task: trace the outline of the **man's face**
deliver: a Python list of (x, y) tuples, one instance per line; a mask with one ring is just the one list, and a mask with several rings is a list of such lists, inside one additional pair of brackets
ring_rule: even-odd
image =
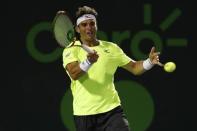
[(95, 40), (96, 36), (97, 26), (95, 22), (96, 21), (94, 21), (90, 19), (91, 20), (86, 20), (80, 23), (78, 27), (77, 32), (80, 33), (81, 39), (88, 40), (86, 41), (91, 41)]

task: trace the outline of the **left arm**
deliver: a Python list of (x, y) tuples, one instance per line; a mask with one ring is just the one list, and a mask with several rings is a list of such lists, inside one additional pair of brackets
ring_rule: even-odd
[(129, 63), (123, 66), (122, 67), (128, 71), (135, 75), (139, 75), (144, 73), (146, 71), (143, 67), (143, 61), (130, 61)]
[(146, 71), (150, 69), (156, 64), (160, 65), (159, 58), (159, 54), (160, 54), (159, 52), (155, 52), (155, 47), (152, 47), (152, 48), (149, 54), (149, 58), (147, 60), (141, 61), (131, 61), (127, 64), (123, 66), (122, 67), (128, 71), (134, 74), (135, 75), (140, 75), (144, 73)]

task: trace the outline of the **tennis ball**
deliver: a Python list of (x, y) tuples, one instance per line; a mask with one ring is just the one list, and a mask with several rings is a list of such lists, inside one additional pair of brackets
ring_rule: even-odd
[(170, 72), (169, 73), (174, 71), (176, 68), (176, 64), (173, 62), (168, 62), (164, 65), (164, 69), (166, 72)]

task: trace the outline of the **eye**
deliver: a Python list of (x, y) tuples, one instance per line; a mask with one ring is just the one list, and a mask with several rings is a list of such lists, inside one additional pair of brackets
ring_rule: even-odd
[(86, 27), (87, 25), (87, 23), (81, 23), (81, 26)]
[(93, 22), (90, 22), (91, 27), (92, 26), (95, 26), (95, 22), (91, 21)]

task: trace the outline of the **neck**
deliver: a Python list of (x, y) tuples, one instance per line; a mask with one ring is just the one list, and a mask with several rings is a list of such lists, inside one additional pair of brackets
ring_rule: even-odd
[(81, 40), (83, 43), (84, 44), (89, 45), (87, 46), (91, 47), (99, 45), (99, 41), (96, 39), (91, 40), (87, 40), (81, 39)]

